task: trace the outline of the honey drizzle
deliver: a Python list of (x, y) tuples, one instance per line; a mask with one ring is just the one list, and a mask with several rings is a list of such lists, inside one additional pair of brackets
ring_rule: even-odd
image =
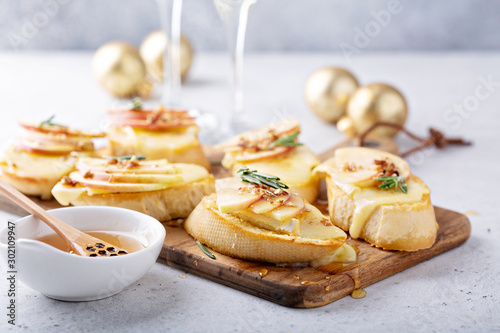
[[(354, 298), (358, 299), (366, 296), (366, 293), (361, 287), (359, 275), (359, 269), (360, 265), (357, 263), (338, 263), (334, 262), (327, 265), (318, 267), (317, 269), (330, 275), (324, 278), (327, 280), (331, 279), (331, 276), (336, 275), (347, 275), (354, 283), (354, 288), (350, 295)], [(328, 285), (325, 288), (326, 292), (330, 289)]]
[[(146, 246), (136, 239), (131, 236), (125, 234), (109, 232), (99, 231), (85, 231), (90, 235), (101, 239), (106, 242), (113, 244), (118, 247), (122, 248), (128, 252), (126, 253), (132, 253), (140, 250), (145, 248)], [(43, 242), (60, 250), (65, 252), (72, 253), (68, 245), (59, 235), (55, 234), (51, 234), (46, 236), (34, 239), (38, 241)]]

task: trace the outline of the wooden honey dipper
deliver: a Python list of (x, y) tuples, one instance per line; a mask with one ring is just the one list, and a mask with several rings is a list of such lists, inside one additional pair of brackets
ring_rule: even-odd
[(0, 181), (0, 192), (20, 207), (27, 211), (45, 223), (57, 233), (62, 238), (66, 241), (73, 253), (81, 256), (96, 257), (101, 257), (118, 256), (128, 254), (125, 250), (89, 235), (67, 224), (50, 214), (27, 197), (7, 183)]

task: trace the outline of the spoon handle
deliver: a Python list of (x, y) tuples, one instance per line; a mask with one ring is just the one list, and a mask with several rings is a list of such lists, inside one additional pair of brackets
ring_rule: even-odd
[(79, 249), (75, 249), (73, 242), (79, 237), (80, 231), (65, 223), (47, 212), (26, 196), (10, 185), (0, 180), (0, 193), (8, 198), (25, 210), (44, 222), (58, 234), (61, 238), (65, 239), (69, 246), (75, 251), (81, 252), (80, 255), (85, 255), (84, 251)]

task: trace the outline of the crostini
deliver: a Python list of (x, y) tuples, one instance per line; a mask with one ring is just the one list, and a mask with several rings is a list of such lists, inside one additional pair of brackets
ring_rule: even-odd
[(282, 120), (260, 129), (245, 132), (218, 146), (225, 152), (222, 165), (232, 171), (233, 175), (244, 166), (280, 177), (282, 181), (290, 186), (290, 190), (311, 203), (315, 202), (319, 192), (319, 178), (311, 172), (320, 162), (317, 156), (306, 146), (298, 142), (298, 135), (300, 131), (300, 126), (298, 120)]
[(194, 123), (194, 118), (188, 115), (187, 111), (169, 110), (160, 105), (156, 110), (144, 110), (141, 103), (137, 102), (132, 109), (124, 109), (110, 110), (108, 114), (110, 126), (107, 132), (110, 147), (111, 155), (115, 156), (140, 155), (152, 160), (165, 158), (172, 163), (189, 163), (201, 165), (209, 170), (210, 164), (198, 140), (199, 127)]
[(317, 167), (315, 171), (318, 175), (326, 177), (329, 213), (333, 223), (349, 233), (351, 237), (364, 239), (374, 246), (389, 250), (414, 251), (431, 247), (436, 239), (438, 226), (430, 199), (430, 190), (421, 179), (411, 174), (410, 168), (407, 162), (398, 156), (383, 151), (360, 147), (337, 148), (333, 157)]
[(3, 179), (23, 193), (29, 195), (38, 196), (47, 200), (51, 198), (51, 189), (62, 177), (73, 170), (77, 154), (90, 156), (94, 154), (94, 145), (92, 139), (104, 137), (104, 133), (80, 130), (54, 123), (52, 117), (47, 120), (38, 123), (26, 120), (19, 120), (21, 131), (20, 135), (8, 145), (0, 158), (0, 167)]
[(52, 194), (59, 203), (65, 206), (71, 204), (76, 206), (87, 205), (112, 206), (132, 209), (149, 215), (161, 221), (187, 217), (204, 196), (214, 192), (214, 177), (204, 168), (196, 164), (170, 163), (165, 160), (145, 160), (140, 157), (133, 156), (129, 157), (100, 159), (102, 158), (79, 158), (76, 164), (77, 170), (64, 177), (52, 190)]
[(333, 260), (332, 254), (340, 250), (351, 255), (349, 260), (355, 260), (355, 252), (349, 247), (352, 251), (345, 251), (344, 243), (346, 239), (345, 232), (333, 225), (328, 217), (324, 216), (317, 208), (290, 191), (286, 185), (280, 182), (279, 178), (248, 169), (242, 169), (237, 176), (216, 180), (216, 193), (203, 199), (183, 224), (186, 231), (200, 242), (221, 253), (242, 259), (274, 263), (285, 263), (314, 262), (326, 258)]

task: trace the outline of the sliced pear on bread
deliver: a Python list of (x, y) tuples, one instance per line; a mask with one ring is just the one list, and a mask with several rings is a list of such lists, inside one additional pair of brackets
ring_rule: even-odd
[[(248, 170), (245, 183), (238, 178), (229, 178), (217, 180), (216, 185), (217, 190), (215, 195), (205, 197), (188, 218), (184, 224), (186, 231), (203, 243), (222, 253), (244, 259), (277, 263), (307, 262), (330, 255), (346, 241), (346, 235), (341, 229), (337, 227), (315, 207), (306, 202), (298, 196), (285, 190), (286, 186), (275, 177), (253, 171)], [(255, 204), (267, 207), (262, 209), (263, 213), (256, 213)], [(254, 175), (266, 178), (255, 180)]]
[[(130, 160), (116, 161), (111, 164), (109, 159), (85, 159), (76, 163), (81, 169), (71, 173), (54, 186), (51, 193), (61, 205), (105, 205), (132, 209), (152, 216), (161, 221), (187, 217), (204, 196), (214, 192), (215, 188), (214, 179), (205, 168), (198, 165), (182, 163), (167, 165), (165, 160), (155, 161), (141, 161), (133, 158)], [(164, 170), (164, 175), (158, 172)]]
[[(398, 156), (370, 148), (351, 147), (339, 149), (335, 152), (335, 156), (314, 169), (316, 173), (326, 177), (330, 217), (333, 223), (349, 233), (352, 238), (361, 238), (378, 247), (393, 250), (413, 251), (430, 247), (435, 242), (438, 226), (430, 200), (430, 191), (423, 181), (411, 174), (408, 164)], [(392, 184), (385, 184), (392, 181)]]

